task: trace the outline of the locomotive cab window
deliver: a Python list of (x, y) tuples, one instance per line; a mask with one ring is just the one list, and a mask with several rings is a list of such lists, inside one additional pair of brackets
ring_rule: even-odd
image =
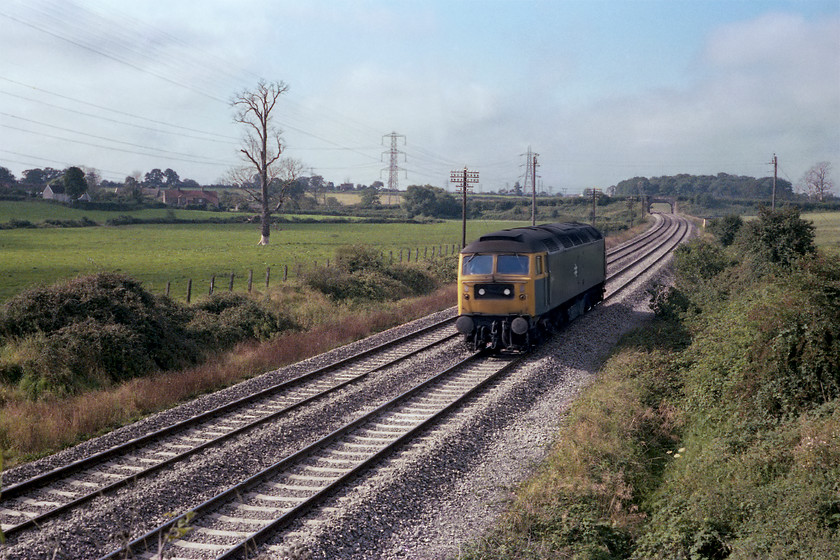
[(529, 270), (529, 257), (526, 255), (498, 255), (497, 259), (496, 270), (497, 274), (528, 274)]
[(465, 255), (463, 261), (462, 273), (465, 275), (483, 275), (492, 274), (493, 270), (493, 255), (486, 255), (474, 254), (469, 256)]
[(536, 274), (538, 275), (542, 275), (543, 273), (543, 258), (541, 255), (537, 255), (535, 260), (536, 268)]

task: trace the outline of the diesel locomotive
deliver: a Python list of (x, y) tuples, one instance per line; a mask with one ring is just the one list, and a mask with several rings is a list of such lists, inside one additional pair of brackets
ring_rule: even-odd
[(555, 223), (499, 231), (482, 236), (462, 249), (459, 256), (457, 329), (475, 349), (487, 347), (494, 349), (527, 350), (552, 328), (572, 320), (603, 300), (606, 272), (606, 256), (604, 236), (591, 225), (576, 223)]

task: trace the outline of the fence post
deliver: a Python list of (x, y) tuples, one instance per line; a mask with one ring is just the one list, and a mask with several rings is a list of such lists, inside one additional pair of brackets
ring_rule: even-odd
[(165, 294), (168, 298), (170, 294), (171, 281), (167, 281)]
[(234, 279), (234, 272), (231, 272), (230, 277), (229, 287), (229, 291), (231, 292), (233, 291)]
[(186, 300), (188, 304), (189, 304), (191, 300), (192, 278), (188, 279), (187, 292), (187, 296)]
[(424, 260), (428, 260), (428, 248), (426, 245), (424, 248)]
[(411, 248), (407, 249), (407, 262), (411, 262)]
[(265, 284), (266, 288), (268, 288), (270, 283), (270, 267), (267, 267), (266, 269)]
[(214, 291), (215, 279), (215, 275), (212, 275), (211, 278), (209, 291), (209, 295), (212, 295)]
[(288, 265), (284, 265), (283, 282), (287, 281), (288, 275)]
[(253, 269), (249, 269), (248, 284), (248, 293), (252, 293), (253, 273)]

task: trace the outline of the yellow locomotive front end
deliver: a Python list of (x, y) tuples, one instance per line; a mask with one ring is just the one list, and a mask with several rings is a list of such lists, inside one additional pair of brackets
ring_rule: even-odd
[(495, 348), (499, 346), (512, 347), (528, 345), (527, 335), (532, 327), (532, 319), (536, 313), (535, 280), (534, 273), (537, 269), (537, 255), (527, 254), (461, 253), (459, 261), (458, 292), (458, 311), (460, 316), (455, 327), (477, 346), (488, 344)]

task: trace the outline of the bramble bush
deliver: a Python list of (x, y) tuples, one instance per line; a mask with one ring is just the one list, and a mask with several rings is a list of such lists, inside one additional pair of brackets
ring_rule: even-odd
[(0, 310), (0, 383), (15, 387), (30, 398), (51, 395), (69, 395), (88, 389), (99, 388), (157, 371), (177, 369), (196, 364), (210, 355), (246, 340), (265, 340), (277, 333), (294, 327), (293, 322), (244, 295), (218, 294), (192, 307), (179, 305), (168, 298), (154, 295), (142, 288), (140, 282), (123, 275), (106, 273), (77, 278), (50, 286), (30, 289), (7, 301)]
[(304, 282), (307, 286), (326, 295), (335, 301), (346, 300), (359, 302), (364, 301), (380, 302), (389, 300), (394, 301), (408, 297), (430, 293), (439, 285), (431, 273), (420, 264), (387, 263), (384, 258), (376, 249), (364, 246), (345, 246), (338, 249), (334, 266), (316, 268), (305, 275)]

